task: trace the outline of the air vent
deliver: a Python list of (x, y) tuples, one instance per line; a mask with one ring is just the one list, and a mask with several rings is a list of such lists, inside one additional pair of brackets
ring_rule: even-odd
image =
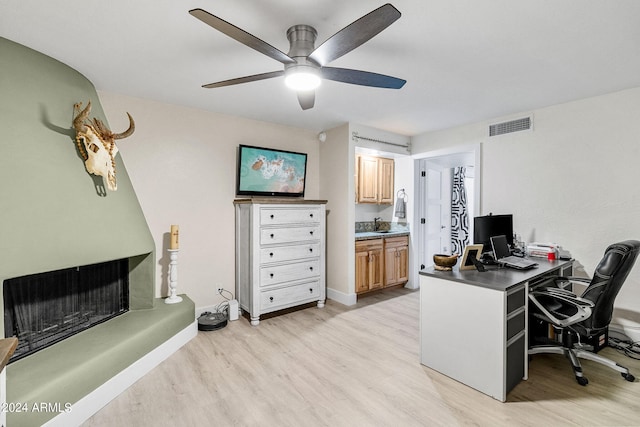
[(489, 136), (495, 136), (521, 131), (527, 130), (531, 130), (532, 126), (532, 117), (530, 116), (528, 117), (522, 118), (506, 122), (499, 123), (495, 124), (489, 126)]

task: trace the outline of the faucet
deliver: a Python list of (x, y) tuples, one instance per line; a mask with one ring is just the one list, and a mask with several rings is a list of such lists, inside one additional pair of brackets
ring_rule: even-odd
[(379, 221), (380, 221), (383, 219), (379, 217), (375, 217), (374, 220), (374, 231), (376, 231), (377, 232), (379, 228)]

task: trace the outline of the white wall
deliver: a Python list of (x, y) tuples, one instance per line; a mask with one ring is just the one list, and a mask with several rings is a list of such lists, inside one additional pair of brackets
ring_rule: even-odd
[[(608, 244), (627, 239), (640, 239), (640, 188), (637, 184), (640, 173), (638, 166), (640, 155), (640, 87), (606, 95), (549, 107), (534, 111), (534, 130), (487, 138), (488, 123), (526, 116), (530, 112), (453, 129), (415, 136), (412, 140), (414, 154), (470, 143), (482, 143), (482, 167), (480, 179), (482, 191), (481, 213), (514, 213), (514, 231), (529, 241), (549, 241), (561, 244), (584, 266), (584, 272), (590, 276)], [(640, 265), (636, 265), (616, 300), (614, 327), (623, 326), (626, 333), (640, 340)]]
[[(126, 111), (130, 112), (136, 123), (136, 131), (132, 136), (120, 142), (119, 148), (156, 244), (156, 296), (167, 296), (168, 235), (171, 223), (180, 225), (180, 243), (178, 293), (185, 293), (194, 301), (199, 314), (201, 309), (210, 308), (223, 300), (215, 293), (218, 286), (235, 293), (234, 210), (236, 167), (236, 151), (239, 143), (308, 153), (306, 199), (317, 199), (319, 194), (319, 143), (314, 132), (119, 95), (107, 92), (99, 92), (100, 99), (112, 129), (116, 132), (127, 127)], [(105, 212), (105, 225), (108, 226), (108, 212)]]
[(355, 189), (353, 175), (354, 152), (349, 142), (349, 125), (345, 125), (326, 131), (327, 138), (320, 146), (320, 167), (321, 185), (320, 198), (328, 200), (327, 207), (328, 212), (327, 223), (327, 258), (326, 262), (327, 278), (327, 297), (346, 305), (351, 305), (356, 302), (354, 290), (355, 276), (353, 254), (355, 250), (354, 233), (355, 225), (353, 205)]

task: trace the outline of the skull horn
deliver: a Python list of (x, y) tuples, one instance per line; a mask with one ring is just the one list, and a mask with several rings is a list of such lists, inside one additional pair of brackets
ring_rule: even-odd
[(74, 104), (74, 109), (77, 114), (73, 122), (74, 129), (78, 132), (79, 131), (85, 131), (85, 122), (91, 110), (91, 101), (89, 101), (86, 107), (81, 111), (82, 106), (81, 102)]
[(121, 133), (117, 134), (113, 134), (114, 141), (115, 140), (122, 139), (127, 137), (131, 135), (135, 130), (135, 124), (133, 119), (131, 115), (127, 112), (127, 115), (129, 119), (130, 125), (129, 123), (129, 128), (125, 131)]

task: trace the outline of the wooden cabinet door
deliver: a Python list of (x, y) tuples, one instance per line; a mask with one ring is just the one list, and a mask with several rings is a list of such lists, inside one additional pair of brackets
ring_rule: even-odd
[(358, 196), (357, 203), (377, 203), (378, 197), (378, 159), (374, 157), (363, 156), (359, 156), (358, 161), (358, 179), (357, 186), (358, 184), (357, 193)]
[(356, 250), (355, 262), (356, 266), (355, 275), (355, 292), (358, 293), (365, 292), (369, 290), (369, 250), (362, 250), (360, 251)]
[(369, 251), (370, 258), (369, 269), (369, 290), (381, 288), (384, 286), (384, 276), (383, 251), (381, 247)]
[(401, 236), (384, 239), (385, 253), (385, 286), (391, 286), (396, 284), (405, 283), (408, 281), (408, 236)]
[(397, 249), (397, 254), (396, 258), (397, 262), (396, 271), (396, 276), (398, 283), (407, 282), (408, 280), (409, 259), (408, 254), (409, 251), (408, 246), (404, 246)]
[(384, 284), (383, 243), (381, 238), (373, 240), (356, 242), (355, 265), (356, 263), (355, 278), (355, 288), (356, 293), (360, 293), (375, 289), (382, 288)]
[(357, 156), (356, 171), (356, 199), (357, 203), (394, 204), (394, 160), (392, 159), (369, 156)]
[(387, 247), (385, 250), (385, 286), (389, 286), (397, 283), (397, 247)]
[(379, 181), (378, 186), (378, 203), (383, 204), (394, 204), (394, 159), (380, 158), (378, 160), (378, 177)]

